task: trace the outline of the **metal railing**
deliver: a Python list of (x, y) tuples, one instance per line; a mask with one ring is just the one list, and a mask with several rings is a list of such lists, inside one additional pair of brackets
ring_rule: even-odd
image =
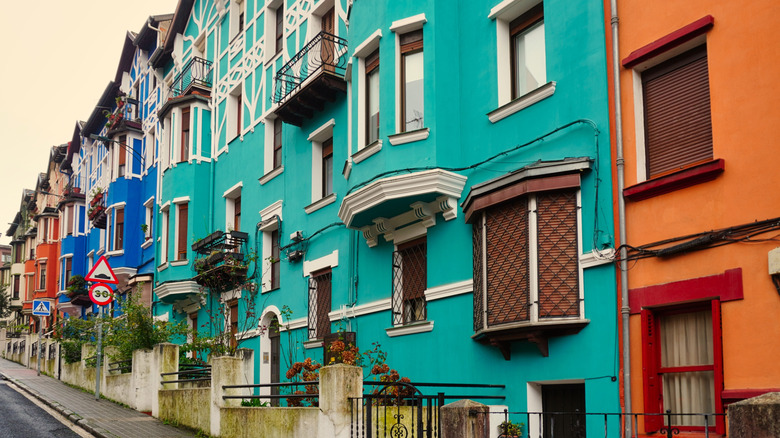
[[(726, 414), (712, 413), (673, 413), (670, 409), (663, 413), (614, 413), (574, 412), (524, 412), (503, 410), (503, 412), (489, 412), (489, 414), (498, 414), (503, 416), (503, 421), (495, 438), (502, 438), (516, 436), (503, 429), (510, 422), (521, 427), (520, 437), (539, 438), (546, 436), (552, 436), (593, 437), (597, 436), (610, 437), (622, 436), (626, 421), (631, 422), (632, 438), (645, 435), (638, 433), (641, 417), (645, 423), (649, 418), (663, 417), (662, 425), (657, 429), (657, 436), (670, 438), (687, 430), (698, 430), (706, 438), (715, 433), (717, 422), (725, 420)], [(688, 425), (681, 425), (682, 421)], [(594, 434), (597, 429), (598, 435)]]
[(176, 376), (180, 378), (171, 380), (162, 380), (160, 384), (179, 383), (186, 383), (211, 381), (211, 365), (205, 365), (188, 364), (179, 366), (181, 371), (165, 373), (161, 373), (161, 377), (164, 379), (168, 376)]
[(132, 358), (127, 360), (123, 360), (109, 363), (109, 372), (113, 371), (117, 371), (121, 373), (128, 373), (132, 371)]
[(207, 88), (211, 88), (213, 83), (213, 75), (212, 62), (199, 57), (193, 57), (188, 61), (174, 80), (170, 87), (169, 92), (171, 97), (176, 97), (184, 94), (192, 84)]
[[(285, 382), (261, 384), (231, 385), (223, 385), (221, 390), (234, 389), (249, 389), (270, 388), (272, 394), (258, 394), (254, 390), (252, 394), (236, 395), (222, 395), (223, 399), (243, 399), (241, 400), (264, 399), (271, 400), (277, 406), (279, 399), (285, 399), (289, 406), (300, 406), (300, 401), (306, 401), (310, 403), (314, 406), (317, 406), (319, 401), (319, 392), (310, 392), (311, 388), (318, 387), (320, 381), (305, 381), (303, 382)], [(278, 393), (280, 388), (292, 388), (300, 386), (307, 387), (307, 391), (300, 391), (281, 394)]]
[(320, 32), (283, 66), (278, 71), (275, 76), (274, 87), (274, 103), (279, 103), (287, 97), (298, 90), (307, 79), (322, 71), (328, 71), (338, 76), (344, 76), (348, 59), (347, 52), (347, 40), (325, 32)]

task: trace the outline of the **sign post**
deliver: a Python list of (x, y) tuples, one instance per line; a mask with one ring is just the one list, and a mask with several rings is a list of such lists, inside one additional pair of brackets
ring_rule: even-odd
[(33, 300), (33, 315), (38, 317), (39, 326), (38, 347), (38, 364), (37, 375), (40, 376), (41, 371), (41, 362), (43, 353), (42, 340), (44, 316), (50, 316), (51, 312), (51, 302), (42, 300)]
[(105, 256), (101, 256), (97, 263), (94, 265), (85, 278), (88, 281), (97, 283), (90, 288), (89, 294), (90, 298), (98, 307), (97, 336), (96, 369), (96, 381), (95, 398), (98, 402), (100, 398), (100, 386), (102, 366), (102, 325), (103, 307), (111, 302), (113, 298), (113, 290), (105, 283), (114, 284), (118, 284), (118, 281)]

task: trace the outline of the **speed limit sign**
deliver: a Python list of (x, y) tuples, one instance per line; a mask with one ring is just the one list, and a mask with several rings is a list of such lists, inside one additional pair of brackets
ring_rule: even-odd
[(109, 304), (113, 298), (113, 292), (111, 288), (107, 285), (103, 283), (97, 283), (90, 288), (89, 292), (89, 296), (92, 301), (96, 304), (101, 306)]

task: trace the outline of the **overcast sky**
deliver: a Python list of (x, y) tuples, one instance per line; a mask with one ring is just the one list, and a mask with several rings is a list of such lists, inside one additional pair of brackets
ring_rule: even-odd
[(0, 65), (0, 231), (0, 244), (8, 244), (10, 240), (5, 234), (19, 209), (23, 188), (35, 189), (37, 174), (45, 171), (51, 146), (66, 143), (71, 139), (76, 121), (87, 119), (108, 82), (114, 79), (125, 35), (128, 30), (139, 32), (149, 16), (174, 12), (178, 0), (42, 0), (35, 2), (0, 0), (0, 51), (3, 61)]

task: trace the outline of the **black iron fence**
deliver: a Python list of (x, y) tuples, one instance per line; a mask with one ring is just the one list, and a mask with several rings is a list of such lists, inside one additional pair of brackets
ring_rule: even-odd
[[(314, 406), (319, 406), (319, 395), (318, 391), (319, 381), (309, 381), (307, 382), (289, 382), (258, 384), (232, 385), (223, 385), (221, 390), (234, 389), (247, 389), (250, 394), (236, 395), (222, 395), (223, 399), (240, 399), (250, 406), (262, 406), (266, 403), (276, 406), (280, 406), (282, 401), (286, 401), (286, 406), (291, 407), (297, 407), (305, 405)], [(299, 387), (303, 387), (303, 390), (295, 390)], [(267, 387), (267, 391), (262, 390)], [(260, 394), (264, 392), (267, 394)]]
[(491, 415), (498, 415), (503, 419), (497, 431), (491, 430), (491, 438), (507, 438), (511, 437), (532, 438), (562, 437), (566, 438), (621, 437), (626, 427), (626, 422), (630, 422), (632, 432), (631, 437), (645, 436), (637, 431), (646, 431), (645, 424), (654, 419), (661, 422), (661, 426), (653, 430), (653, 436), (670, 438), (686, 431), (698, 431), (706, 438), (717, 433), (718, 424), (725, 421), (726, 414), (710, 413), (673, 413), (670, 409), (663, 413), (614, 413), (574, 412), (524, 412), (503, 410), (503, 412), (490, 412)]
[(278, 103), (282, 101), (288, 96), (298, 90), (305, 81), (317, 73), (326, 71), (342, 77), (344, 76), (348, 59), (347, 52), (347, 40), (325, 32), (320, 32), (283, 66), (278, 71), (275, 76), (274, 87), (274, 102)]
[[(161, 378), (163, 379), (160, 384), (181, 383), (208, 382), (210, 383), (211, 380), (211, 365), (185, 364), (180, 364), (179, 371), (175, 372), (161, 373)], [(171, 380), (168, 380), (167, 376), (173, 376), (178, 377)]]
[(171, 97), (176, 97), (185, 93), (191, 85), (197, 85), (206, 88), (211, 88), (213, 83), (213, 75), (212, 62), (202, 58), (194, 57), (188, 61), (174, 80), (169, 90)]
[(109, 363), (109, 372), (116, 371), (120, 373), (128, 373), (132, 372), (132, 358), (127, 360), (123, 360)]

